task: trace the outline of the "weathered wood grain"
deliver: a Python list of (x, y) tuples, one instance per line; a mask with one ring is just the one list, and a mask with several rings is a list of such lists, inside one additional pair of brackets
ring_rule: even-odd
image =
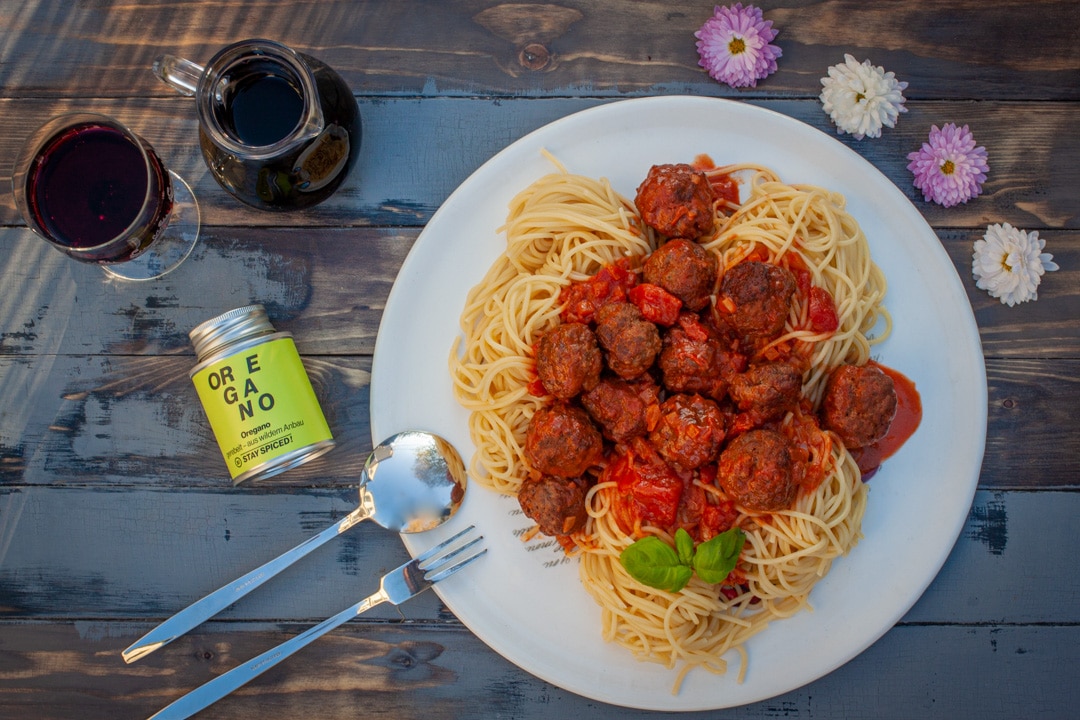
[(187, 262), (161, 279), (142, 283), (111, 282), (98, 267), (77, 263), (56, 252), (27, 230), (0, 230), (0, 274), (24, 291), (0, 296), (0, 356), (31, 354), (185, 355), (195, 360), (188, 333), (198, 324), (225, 311), (254, 302), (264, 303), (277, 330), (292, 332), (301, 354), (371, 355), (385, 301), (418, 231), (381, 228), (313, 228), (296, 231), (278, 228), (207, 227)]
[[(0, 486), (31, 485), (160, 489), (228, 486), (227, 471), (187, 373), (193, 364), (192, 356), (62, 356), (41, 358), (0, 358), (0, 442)], [(987, 364), (989, 394), (987, 444), (980, 483), (983, 488), (1078, 488), (1075, 475), (1061, 470), (1080, 464), (1080, 435), (1076, 434), (1075, 408), (1080, 405), (1080, 360), (991, 359)], [(306, 367), (339, 446), (322, 458), (260, 483), (277, 487), (346, 486), (356, 483), (371, 445), (368, 398), (369, 362), (367, 358), (306, 356)]]
[[(464, 629), (374, 625), (350, 622), (201, 713), (199, 719), (258, 720), (301, 717), (386, 717), (398, 720), (454, 720), (477, 717), (547, 720), (551, 718), (644, 719), (666, 715), (605, 705), (565, 692), (529, 675), (484, 648), (477, 638)], [(848, 720), (954, 720), (964, 718), (1051, 720), (1072, 717), (1076, 706), (1075, 664), (1080, 660), (1080, 632), (1075, 626), (997, 627), (961, 626), (898, 626), (848, 664), (805, 687), (759, 703), (728, 710), (679, 714), (689, 720), (761, 719), (782, 717), (841, 718)], [(45, 720), (143, 718), (224, 671), (303, 630), (306, 626), (224, 625), (208, 637), (199, 633), (179, 640), (181, 653), (167, 662), (156, 656), (126, 667), (118, 657), (132, 629), (124, 623), (104, 622), (86, 623), (0, 623), (0, 718)], [(750, 672), (770, 672), (751, 663)]]
[[(993, 360), (987, 363), (989, 406), (987, 442), (983, 465), (985, 478), (987, 473), (1006, 487), (1075, 487), (1072, 470), (1080, 460), (1080, 435), (1077, 421), (1075, 392), (1080, 389), (1080, 364), (1074, 361), (1047, 363), (1036, 369), (1037, 362)], [(1030, 440), (1026, 447), (1019, 446)]]
[[(302, 355), (369, 355), (373, 352), (382, 312), (398, 272), (418, 233), (416, 228), (275, 228), (207, 227), (188, 262), (162, 279), (141, 284), (108, 281), (98, 268), (70, 261), (23, 228), (0, 229), (0, 276), (21, 291), (0, 294), (0, 357), (85, 354), (194, 356), (187, 333), (198, 324), (229, 309), (257, 301), (265, 304), (277, 329), (292, 332)], [(971, 300), (986, 356), (1014, 358), (1080, 358), (1080, 253), (1080, 234), (1072, 231), (1043, 231), (1040, 235), (1062, 269), (1043, 276), (1038, 300), (1010, 308), (976, 287), (971, 272), (972, 245), (986, 230), (943, 230), (937, 231)]]
[[(190, 491), (162, 489), (116, 491), (36, 487), (0, 491), (0, 548), (0, 619), (68, 620), (160, 620), (313, 536), (356, 506), (354, 490), (283, 489), (271, 492), (244, 488)], [(1080, 496), (1074, 492), (978, 491), (958, 541), (938, 577), (905, 618), (905, 622), (944, 624), (1080, 623), (1080, 578), (1060, 571), (1073, 562), (1072, 520), (1080, 511)], [(368, 521), (319, 549), (218, 616), (223, 620), (320, 621), (374, 591), (378, 576), (408, 559), (399, 538)], [(455, 622), (431, 593), (398, 608), (379, 608), (357, 622)], [(175, 659), (183, 654), (169, 647), (160, 654)]]
[(820, 77), (847, 52), (882, 65), (910, 84), (906, 96), (915, 99), (1080, 99), (1080, 45), (1074, 4), (1068, 0), (979, 2), (975, 0), (952, 0), (906, 7), (849, 0), (810, 0), (757, 3), (779, 32), (775, 42), (784, 52), (777, 72), (754, 88), (735, 90), (712, 81), (700, 66), (694, 34), (711, 14), (711, 3), (572, 0), (550, 3), (499, 3), (486, 0), (413, 2), (407, 8), (398, 2), (300, 1), (261, 3), (254, 21), (249, 3), (235, 1), (148, 5), (107, 1), (59, 6), (38, 2), (5, 4), (0, 11), (4, 55), (21, 61), (0, 65), (0, 87), (5, 97), (83, 97), (164, 95), (170, 91), (147, 70), (158, 53), (173, 52), (204, 64), (221, 47), (245, 36), (272, 37), (316, 56), (338, 69), (358, 95), (626, 96), (676, 92), (733, 97), (792, 96), (815, 97), (821, 92)]
[(979, 330), (984, 353), (989, 358), (1030, 358), (1043, 356), (1047, 351), (1059, 357), (1076, 357), (1080, 346), (1080, 293), (1080, 233), (1039, 231), (1039, 237), (1046, 241), (1045, 251), (1053, 255), (1061, 269), (1043, 274), (1038, 290), (1038, 300), (1009, 307), (976, 286), (972, 273), (973, 244), (984, 236), (986, 228), (968, 230), (938, 230), (938, 235), (950, 256), (967, 291)]
[[(0, 405), (6, 409), (0, 417), (0, 483), (23, 485), (184, 488), (231, 486), (224, 461), (188, 373), (194, 365), (194, 355), (145, 357), (118, 355), (85, 357), (46, 357), (42, 363), (0, 358)], [(368, 395), (370, 362), (368, 358), (307, 357), (304, 364), (338, 446), (330, 452), (285, 474), (262, 481), (260, 485), (356, 485), (371, 447)]]
[[(103, 112), (127, 123), (153, 145), (167, 165), (191, 183), (206, 225), (245, 226), (422, 226), (452, 191), (486, 160), (517, 139), (551, 121), (605, 101), (595, 99), (507, 100), (441, 98), (421, 99), (358, 99), (366, 130), (358, 161), (348, 180), (328, 201), (310, 210), (286, 214), (261, 212), (244, 206), (219, 188), (207, 171), (199, 151), (194, 103), (185, 97), (111, 99), (81, 98), (46, 100), (0, 100), (0, 116), (13, 118), (0, 138), (0, 165), (10, 167), (24, 138), (47, 117), (76, 109)], [(1080, 228), (1080, 208), (1075, 189), (1080, 186), (1080, 168), (1067, 159), (1080, 154), (1080, 136), (1074, 131), (1075, 111), (1064, 103), (999, 103), (913, 102), (895, 127), (878, 139), (853, 140), (849, 135), (838, 136), (818, 100), (753, 100), (755, 104), (795, 118), (834, 137), (869, 160), (907, 195), (935, 228), (983, 228), (990, 222), (1007, 222), (1027, 229)], [(923, 144), (932, 125), (970, 125), (979, 144), (987, 147), (991, 169), (981, 197), (949, 209), (924, 201), (913, 185), (906, 158)], [(7, 193), (0, 204), (0, 225), (23, 223)], [(572, 171), (573, 158), (561, 158)]]

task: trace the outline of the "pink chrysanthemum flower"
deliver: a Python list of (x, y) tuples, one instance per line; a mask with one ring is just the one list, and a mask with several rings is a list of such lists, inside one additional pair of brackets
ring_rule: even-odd
[(950, 122), (940, 129), (936, 125), (932, 127), (928, 140), (919, 151), (910, 153), (908, 169), (914, 174), (914, 186), (923, 192), (925, 199), (949, 207), (965, 202), (979, 195), (989, 170), (986, 148), (977, 145), (967, 125), (960, 128)]
[(716, 6), (712, 17), (695, 33), (700, 60), (699, 65), (706, 69), (711, 77), (734, 88), (756, 86), (758, 80), (763, 79), (777, 70), (776, 60), (782, 53), (780, 48), (770, 43), (777, 34), (770, 21), (764, 21), (761, 9), (750, 4), (744, 8), (741, 2), (729, 7)]

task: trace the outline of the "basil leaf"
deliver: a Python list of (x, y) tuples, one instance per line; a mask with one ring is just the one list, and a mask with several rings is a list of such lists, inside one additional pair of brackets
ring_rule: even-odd
[(633, 578), (648, 586), (677, 593), (688, 583), (693, 571), (689, 566), (680, 562), (679, 556), (673, 548), (655, 536), (648, 536), (637, 541), (623, 550), (620, 556), (620, 562)]
[(745, 536), (741, 529), (735, 527), (714, 537), (707, 542), (699, 544), (693, 559), (693, 566), (699, 577), (704, 581), (711, 584), (717, 584), (723, 582), (734, 568), (745, 542)]
[(694, 541), (686, 530), (679, 528), (676, 532), (674, 537), (677, 554), (680, 563), (690, 567), (695, 550)]

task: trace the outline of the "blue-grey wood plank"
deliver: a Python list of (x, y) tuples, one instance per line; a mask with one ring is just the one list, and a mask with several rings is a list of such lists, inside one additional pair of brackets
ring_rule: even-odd
[[(255, 492), (243, 488), (213, 491), (127, 490), (123, 492), (29, 487), (0, 493), (0, 617), (63, 619), (164, 617), (326, 528), (356, 505), (352, 489)], [(1080, 492), (993, 492), (979, 491), (961, 535), (936, 580), (906, 616), (904, 623), (993, 624), (1080, 623), (1080, 578), (1062, 569), (1074, 566), (1073, 538), (1080, 509)], [(407, 558), (399, 537), (366, 522), (315, 553), (232, 608), (225, 618), (318, 620), (352, 604), (376, 576)], [(431, 621), (443, 618), (431, 595), (399, 610), (405, 618)]]
[[(166, 98), (94, 101), (95, 109), (127, 122), (153, 145), (165, 163), (191, 183), (206, 224), (265, 226), (286, 225), (422, 225), (456, 187), (487, 160), (515, 140), (555, 119), (614, 99), (580, 98), (529, 99), (401, 98), (358, 98), (365, 126), (364, 138), (356, 167), (335, 195), (314, 209), (285, 215), (248, 209), (219, 188), (207, 171), (197, 144), (197, 122), (191, 102), (185, 98)], [(1080, 154), (1080, 137), (1073, 131), (1074, 114), (1067, 103), (1031, 103), (1018, 107), (1003, 103), (912, 103), (896, 127), (879, 139), (858, 141), (847, 135), (838, 136), (819, 100), (758, 99), (747, 102), (791, 116), (832, 136), (866, 158), (901, 189), (935, 226), (985, 228), (988, 221), (1007, 222), (1027, 229), (1080, 227), (1080, 200), (1071, 189), (1080, 186), (1080, 169), (1065, 160)], [(949, 122), (971, 126), (979, 143), (989, 148), (992, 168), (982, 195), (973, 202), (948, 208), (925, 202), (913, 186), (906, 157), (925, 142), (931, 126)], [(0, 140), (0, 165), (9, 168), (24, 138), (41, 118), (83, 106), (66, 100), (0, 100), (0, 116), (13, 118)], [(0, 198), (0, 224), (20, 222), (10, 194)], [(656, 162), (687, 162), (693, 158), (656, 159)], [(572, 172), (574, 158), (561, 158)], [(1024, 123), (1015, 122), (1022, 111)]]

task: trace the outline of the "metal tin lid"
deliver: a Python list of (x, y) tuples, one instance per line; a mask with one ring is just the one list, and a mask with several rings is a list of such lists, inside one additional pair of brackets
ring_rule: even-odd
[(189, 337), (195, 349), (197, 357), (201, 360), (238, 341), (248, 338), (275, 332), (264, 307), (260, 304), (254, 304), (231, 310), (202, 323), (189, 332)]

